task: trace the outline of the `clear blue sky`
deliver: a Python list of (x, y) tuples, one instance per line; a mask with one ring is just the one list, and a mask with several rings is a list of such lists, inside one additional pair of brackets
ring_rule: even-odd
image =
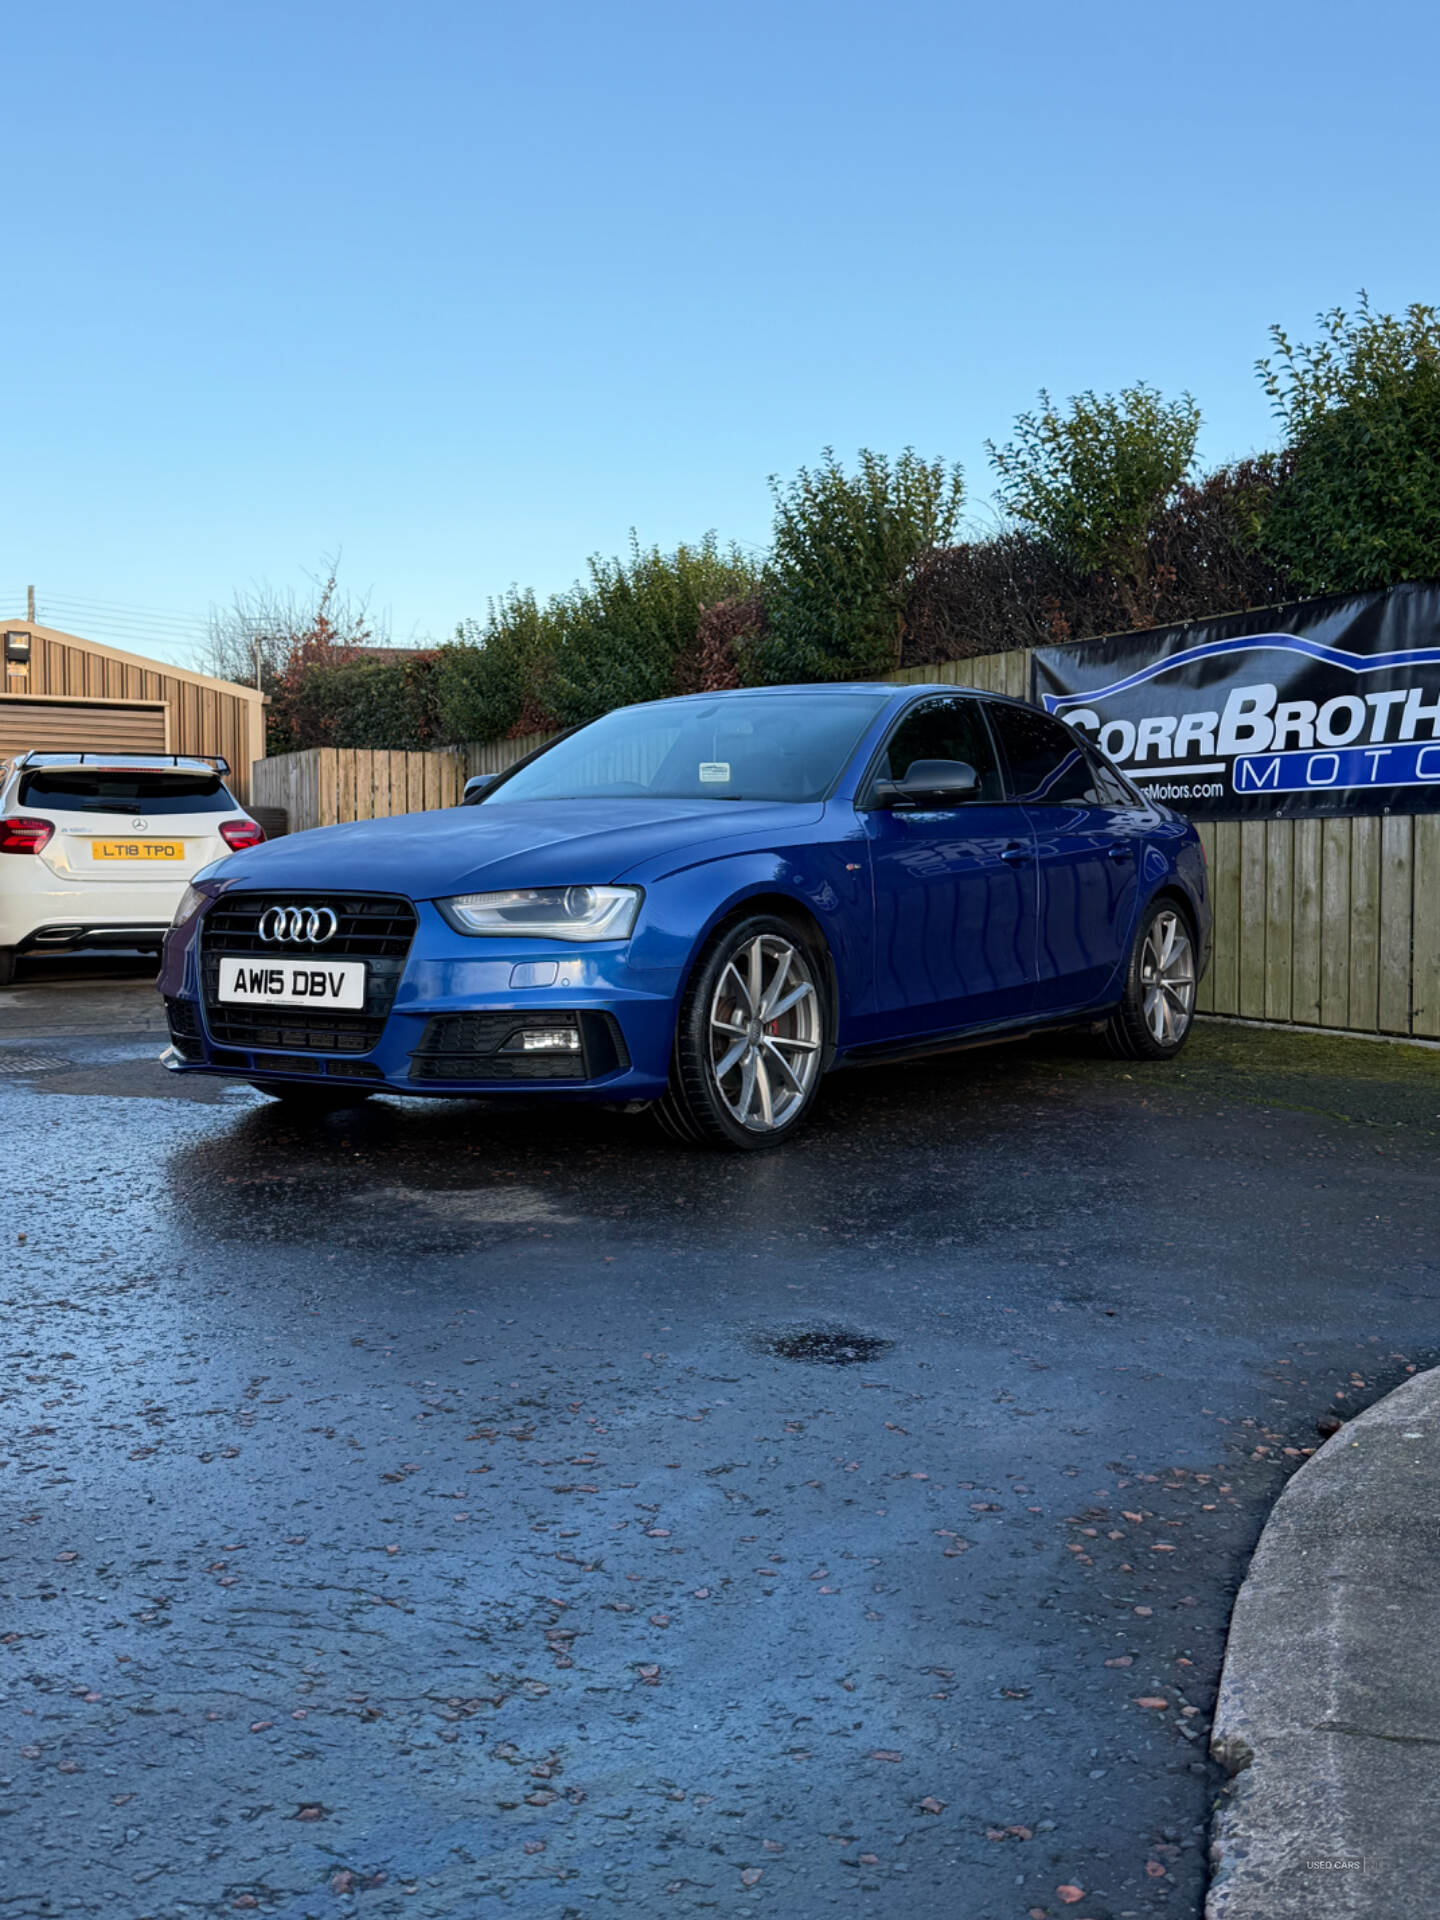
[(0, 516), (0, 613), (34, 580), (42, 615), (63, 600), (195, 615), (247, 582), (295, 583), (332, 547), (402, 637), (445, 633), (509, 582), (563, 587), (593, 551), (702, 534), (766, 543), (769, 473), (863, 444), (960, 458), (977, 513), (991, 494), (983, 449), (1045, 385), (1058, 395), (1145, 379), (1200, 400), (1209, 462), (1265, 446), (1271, 422), (1251, 369), (1272, 319), (1299, 333), (1363, 284), (1382, 307), (1440, 298), (1440, 26), (1428, 6), (1056, 4), (980, 8), (931, 0), (731, 0), (725, 5), (248, 0), (227, 6), (51, 0), (6, 14), (4, 164), (6, 443)]

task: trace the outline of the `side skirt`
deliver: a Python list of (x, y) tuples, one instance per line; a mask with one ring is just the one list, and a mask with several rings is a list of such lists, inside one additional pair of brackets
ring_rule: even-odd
[(1015, 1042), (1042, 1035), (1071, 1032), (1098, 1033), (1104, 1030), (1111, 1010), (1107, 1008), (1099, 1013), (1092, 1011), (1081, 1017), (1072, 1015), (1053, 1020), (1010, 1022), (980, 1029), (967, 1029), (897, 1044), (876, 1043), (847, 1050), (836, 1058), (835, 1068), (890, 1064), (935, 1055), (966, 1051)]

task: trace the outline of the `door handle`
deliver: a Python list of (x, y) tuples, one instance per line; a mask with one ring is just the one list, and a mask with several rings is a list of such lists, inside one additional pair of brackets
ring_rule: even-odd
[(1133, 860), (1134, 856), (1134, 850), (1131, 846), (1121, 843), (1112, 843), (1107, 850), (1107, 856), (1111, 861), (1119, 862)]
[(1016, 844), (1005, 848), (1000, 852), (1000, 859), (1007, 864), (1015, 865), (1027, 862), (1032, 858), (1032, 853), (1029, 847)]

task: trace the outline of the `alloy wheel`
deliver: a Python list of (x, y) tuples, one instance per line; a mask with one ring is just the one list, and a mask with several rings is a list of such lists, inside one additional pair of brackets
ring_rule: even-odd
[(1166, 1047), (1177, 1046), (1191, 1024), (1194, 1008), (1196, 981), (1192, 943), (1179, 913), (1164, 908), (1155, 915), (1146, 935), (1140, 958), (1140, 979), (1146, 1025), (1156, 1042)]
[(782, 1129), (807, 1099), (819, 1069), (822, 1046), (820, 1002), (811, 968), (803, 950), (780, 934), (757, 934), (730, 956), (717, 981), (709, 1013), (710, 1066), (717, 1091), (732, 1117), (749, 1131), (761, 1133)]

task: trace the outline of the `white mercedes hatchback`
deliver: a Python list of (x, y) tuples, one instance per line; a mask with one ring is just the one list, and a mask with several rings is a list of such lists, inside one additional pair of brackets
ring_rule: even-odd
[(11, 980), (16, 955), (96, 948), (158, 950), (191, 875), (213, 861), (264, 840), (264, 833), (223, 784), (229, 766), (222, 758), (31, 751), (0, 768), (0, 986)]

